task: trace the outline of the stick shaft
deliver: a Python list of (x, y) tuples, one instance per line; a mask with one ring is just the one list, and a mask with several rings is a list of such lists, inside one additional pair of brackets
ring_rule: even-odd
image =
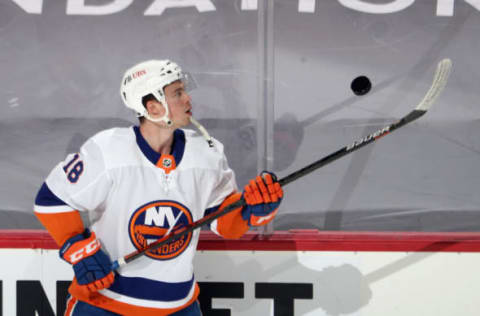
[(427, 111), (414, 110), (406, 116), (398, 121), (383, 128), (363, 138), (328, 155), (302, 168), (279, 180), (280, 185), (283, 186), (313, 171), (347, 155), (375, 141), (401, 127), (422, 116)]

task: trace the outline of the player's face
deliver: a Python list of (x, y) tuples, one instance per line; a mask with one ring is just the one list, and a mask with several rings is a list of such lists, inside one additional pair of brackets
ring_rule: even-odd
[(185, 84), (181, 81), (176, 81), (169, 85), (164, 88), (165, 97), (170, 110), (170, 117), (175, 127), (182, 127), (187, 126), (190, 122), (190, 118), (192, 114), (191, 98), (185, 90)]

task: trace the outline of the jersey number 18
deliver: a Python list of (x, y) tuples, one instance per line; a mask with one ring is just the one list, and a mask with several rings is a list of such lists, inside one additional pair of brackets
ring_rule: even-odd
[(66, 173), (67, 177), (68, 180), (73, 183), (76, 183), (81, 175), (84, 169), (84, 165), (82, 160), (78, 160), (79, 156), (78, 152), (73, 156), (72, 160), (67, 163), (68, 164), (63, 167), (64, 172)]

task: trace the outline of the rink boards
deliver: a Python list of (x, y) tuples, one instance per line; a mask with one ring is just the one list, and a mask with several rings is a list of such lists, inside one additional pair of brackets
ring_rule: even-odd
[[(323, 232), (308, 230), (278, 232), (271, 236), (262, 238), (251, 232), (238, 241), (225, 241), (208, 232), (202, 232), (195, 263), (195, 273), (201, 287), (201, 303), (206, 315), (316, 315), (477, 315), (480, 305), (477, 295), (480, 289), (480, 275), (477, 271), (480, 266), (480, 233), (421, 233)], [(0, 315), (61, 315), (65, 304), (66, 290), (73, 274), (69, 265), (60, 260), (53, 240), (43, 231), (5, 231), (0, 231), (0, 254), (1, 258), (0, 281)]]

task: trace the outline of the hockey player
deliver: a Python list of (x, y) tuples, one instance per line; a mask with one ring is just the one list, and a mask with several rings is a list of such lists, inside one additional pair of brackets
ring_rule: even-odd
[[(268, 173), (251, 180), (242, 192), (238, 192), (233, 172), (228, 166), (221, 143), (214, 139), (199, 125), (203, 136), (192, 130), (184, 129), (193, 120), (191, 100), (185, 89), (184, 75), (178, 65), (168, 60), (151, 60), (139, 64), (126, 71), (121, 84), (121, 97), (127, 107), (134, 110), (141, 118), (139, 126), (105, 130), (90, 138), (77, 153), (70, 154), (52, 170), (36, 196), (34, 212), (60, 247), (60, 257), (73, 266), (75, 276), (69, 289), (70, 296), (67, 305), (66, 315), (201, 315), (197, 300), (199, 289), (194, 277), (192, 262), (199, 236), (199, 229), (148, 254), (113, 272), (111, 260), (143, 248), (149, 243), (220, 208), (224, 207), (243, 197), (247, 205), (219, 218), (211, 224), (211, 230), (226, 238), (239, 238), (252, 226), (265, 225), (274, 218), (283, 195), (282, 189), (274, 176)], [(80, 212), (87, 212), (91, 225), (87, 228), (81, 220)]]

